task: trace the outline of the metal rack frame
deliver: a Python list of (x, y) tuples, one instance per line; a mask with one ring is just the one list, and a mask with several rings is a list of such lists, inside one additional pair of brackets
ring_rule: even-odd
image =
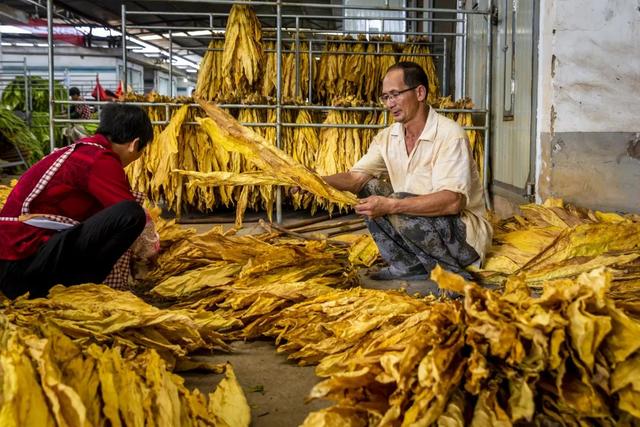
[[(395, 21), (401, 20), (411, 22), (453, 22), (462, 23), (463, 32), (424, 32), (406, 31), (392, 33), (405, 36), (416, 35), (442, 37), (443, 52), (432, 56), (444, 57), (442, 87), (448, 85), (446, 62), (451, 49), (448, 45), (447, 37), (462, 38), (464, 54), (466, 57), (467, 15), (483, 15), (487, 16), (486, 86), (485, 109), (445, 109), (436, 111), (484, 114), (484, 125), (464, 128), (483, 131), (485, 149), (484, 170), (489, 171), (491, 142), (490, 140), (491, 102), (490, 80), (492, 40), (491, 21), (492, 0), (490, 0), (486, 10), (466, 9), (459, 8), (450, 9), (408, 7), (396, 8), (392, 7), (348, 6), (341, 4), (299, 3), (290, 3), (279, 0), (268, 1), (224, 0), (173, 0), (177, 2), (220, 4), (232, 5), (237, 4), (275, 7), (276, 14), (258, 14), (258, 17), (276, 18), (276, 28), (263, 28), (263, 31), (276, 33), (276, 92), (275, 105), (241, 105), (231, 104), (219, 105), (224, 108), (267, 108), (276, 110), (276, 123), (245, 123), (250, 126), (276, 126), (276, 147), (282, 148), (282, 128), (302, 126), (294, 123), (282, 123), (281, 116), (283, 109), (308, 109), (328, 111), (337, 109), (351, 111), (383, 111), (382, 107), (338, 107), (314, 105), (283, 105), (282, 100), (282, 54), (293, 50), (283, 50), (283, 42), (295, 42), (296, 64), (296, 75), (299, 76), (300, 42), (308, 42), (310, 48), (303, 52), (311, 57), (325, 51), (313, 48), (313, 43), (326, 43), (326, 38), (322, 40), (310, 38), (301, 40), (299, 34), (346, 34), (351, 35), (366, 34), (371, 35), (392, 34), (388, 32), (376, 33), (364, 31), (330, 30), (318, 30), (300, 27), (303, 19), (375, 19)], [(228, 16), (227, 13), (194, 13), (190, 15), (209, 16), (209, 27), (127, 25), (127, 16), (138, 15), (175, 15), (177, 12), (143, 11), (128, 11), (124, 2), (121, 8), (122, 55), (124, 87), (127, 87), (127, 29), (167, 31), (169, 36), (169, 82), (173, 86), (173, 78), (174, 31), (210, 30), (212, 37), (226, 29), (213, 26), (213, 16)], [(409, 17), (399, 18), (386, 16), (370, 17), (358, 17), (282, 14), (282, 8), (287, 6), (323, 8), (340, 10), (351, 9), (356, 10), (395, 11), (423, 13), (423, 17)], [(52, 115), (55, 104), (73, 104), (73, 101), (57, 101), (50, 99), (50, 134), (53, 150), (53, 130), (56, 123), (92, 123), (96, 120), (81, 121), (77, 120), (57, 119)], [(47, 18), (49, 42), (49, 73), (53, 74), (52, 0), (47, 0)], [(328, 127), (377, 129), (385, 127), (381, 125), (360, 125), (354, 124), (332, 125), (319, 124), (304, 124), (305, 127)], [(169, 123), (168, 111), (170, 106), (183, 105), (175, 103), (154, 103), (134, 102), (133, 105), (148, 106), (165, 106), (167, 110), (166, 120), (154, 124)], [(276, 220), (279, 224), (282, 220), (282, 200), (281, 187), (276, 191)], [(282, 18), (295, 20), (295, 28), (282, 28)], [(487, 196), (489, 189), (488, 171), (483, 175), (483, 186)], [(454, 18), (433, 18), (432, 13), (453, 14)], [(292, 32), (296, 37), (283, 38), (283, 32)], [(462, 87), (466, 86), (466, 73), (462, 72)], [(186, 51), (205, 50), (196, 48), (179, 48)], [(99, 105), (104, 103), (99, 102), (83, 101), (84, 103)], [(300, 78), (297, 77), (297, 92), (300, 93)], [(424, 14), (429, 12), (430, 16), (425, 18)], [(308, 86), (312, 86), (312, 75)], [(490, 197), (486, 201), (490, 206)], [(313, 88), (309, 88), (310, 96)]]

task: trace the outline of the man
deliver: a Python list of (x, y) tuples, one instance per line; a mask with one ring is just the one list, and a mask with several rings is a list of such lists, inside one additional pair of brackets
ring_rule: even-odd
[(389, 265), (370, 276), (379, 280), (400, 279), (415, 280), (426, 279), (431, 270), (438, 264), (448, 270), (471, 279), (467, 266), (480, 263), (491, 241), (491, 227), (486, 218), (483, 191), (465, 131), (455, 122), (435, 112), (426, 102), (429, 83), (425, 72), (418, 64), (411, 62), (400, 62), (388, 69), (383, 81), (381, 100), (397, 122), (377, 134), (367, 153), (347, 172), (324, 177), (325, 181), (337, 189), (351, 191), (363, 197), (355, 208), (356, 212), (365, 216), (368, 227), (378, 246), (382, 256)]
[(91, 282), (102, 283), (120, 258), (141, 234), (147, 220), (144, 210), (135, 200), (123, 168), (140, 157), (143, 149), (153, 138), (152, 125), (146, 113), (138, 107), (124, 104), (107, 104), (102, 110), (99, 126), (95, 136), (82, 139), (73, 145), (56, 150), (31, 167), (21, 178), (9, 196), (0, 214), (0, 289), (7, 297), (14, 298), (28, 291), (32, 297), (45, 296), (50, 288), (57, 284), (72, 285)]
[[(91, 111), (90, 107), (85, 104), (72, 104), (70, 108), (70, 119), (78, 119), (87, 120), (91, 118)], [(71, 87), (69, 90), (69, 95), (72, 101), (82, 101), (80, 90), (76, 87)]]

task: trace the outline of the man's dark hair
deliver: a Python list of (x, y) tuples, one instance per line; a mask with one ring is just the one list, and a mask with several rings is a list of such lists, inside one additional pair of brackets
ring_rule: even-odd
[(100, 116), (100, 123), (96, 133), (101, 134), (109, 138), (112, 143), (121, 144), (128, 143), (139, 137), (139, 142), (138, 151), (141, 151), (153, 138), (153, 130), (151, 122), (146, 112), (141, 107), (126, 104), (114, 103), (109, 103), (103, 107)]
[(69, 95), (72, 96), (80, 96), (80, 90), (76, 87), (71, 87), (69, 90)]
[(429, 81), (427, 75), (421, 66), (415, 62), (405, 61), (401, 61), (388, 68), (386, 73), (395, 70), (403, 70), (403, 78), (404, 84), (408, 87), (416, 87), (420, 85), (425, 86), (427, 94), (429, 91)]

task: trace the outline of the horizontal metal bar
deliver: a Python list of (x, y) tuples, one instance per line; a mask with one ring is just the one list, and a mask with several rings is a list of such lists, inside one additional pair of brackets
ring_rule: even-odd
[[(202, 3), (225, 4), (234, 5), (232, 4), (249, 5), (257, 5), (276, 6), (276, 1), (258, 1), (236, 0), (172, 0), (175, 2), (181, 2)], [(166, 0), (138, 0), (141, 2), (145, 2), (164, 1)]]
[[(444, 54), (430, 53), (414, 53), (392, 52), (367, 52), (339, 51), (317, 50), (312, 50), (311, 54), (325, 54), (348, 55), (377, 56), (405, 56), (428, 57), (444, 57)], [(220, 52), (224, 50), (220, 48), (211, 48), (203, 47), (201, 48), (190, 48), (178, 49), (178, 51), (215, 51)], [(297, 50), (283, 49), (281, 53), (295, 53)], [(277, 49), (264, 49), (264, 52), (269, 53), (277, 52)], [(303, 53), (307, 53), (310, 51), (303, 49)]]
[[(282, 2), (280, 6), (287, 7), (310, 8), (337, 9), (342, 10), (366, 10), (387, 11), (410, 12), (427, 12), (461, 14), (472, 14), (485, 15), (490, 12), (487, 10), (464, 9), (442, 8), (430, 8), (408, 7), (377, 7), (356, 5), (308, 3), (296, 3)], [(258, 1), (226, 0), (172, 0), (175, 2), (224, 4), (236, 4), (257, 5), (276, 6), (277, 2)], [(142, 2), (147, 2), (162, 1), (164, 0), (139, 0)]]
[[(290, 14), (283, 14), (282, 19), (313, 19), (320, 20), (324, 19), (329, 20), (362, 20), (363, 16), (344, 16), (322, 15)], [(157, 11), (127, 11), (126, 15), (141, 15), (164, 16), (184, 16), (185, 12)], [(414, 17), (398, 17), (405, 21), (448, 22), (464, 22), (464, 19), (450, 18), (436, 18)], [(230, 13), (220, 12), (189, 12), (188, 16), (219, 17), (228, 17)], [(369, 16), (363, 17), (369, 20), (389, 20), (393, 18), (387, 15), (382, 16)], [(257, 18), (276, 18), (277, 14), (266, 14), (256, 13)]]
[[(384, 111), (385, 107), (370, 106), (333, 106), (311, 105), (304, 105), (282, 104), (282, 109), (301, 110), (311, 110), (328, 111), (332, 110), (351, 111)], [(220, 108), (226, 108), (261, 109), (275, 109), (277, 105), (265, 104), (215, 104)], [(143, 102), (136, 102), (122, 102), (130, 105), (163, 107), (166, 106), (180, 106), (187, 105), (190, 107), (199, 107), (199, 103), (187, 103)], [(98, 105), (106, 105), (111, 102), (105, 101), (96, 101), (90, 100), (84, 101), (56, 100), (54, 104), (75, 105), (81, 104)], [(442, 109), (436, 108), (435, 110), (440, 113), (468, 113), (479, 114), (486, 113), (487, 109)]]
[(355, 5), (333, 4), (303, 3), (290, 3), (284, 2), (280, 4), (284, 7), (293, 7), (308, 8), (306, 7), (346, 10), (366, 10), (387, 11), (410, 12), (427, 12), (460, 14), (488, 14), (490, 11), (480, 10), (454, 9), (442, 8), (430, 8), (408, 7), (378, 7)]
[[(389, 126), (385, 125), (349, 124), (308, 123), (281, 123), (281, 127), (294, 128), (334, 128), (357, 129), (383, 129)], [(66, 119), (54, 118), (52, 123), (67, 124), (71, 123), (82, 124), (96, 124), (100, 121), (96, 119)], [(242, 122), (238, 122), (243, 126), (252, 127), (277, 127), (276, 123)], [(486, 130), (488, 127), (480, 126), (463, 126), (463, 130)], [(164, 120), (162, 121), (151, 121), (152, 125), (167, 125), (169, 121)], [(184, 125), (199, 125), (199, 122), (188, 121), (190, 122), (183, 122)]]
[(337, 124), (315, 123), (304, 124), (294, 123), (283, 123), (281, 124), (283, 127), (298, 128), (337, 128), (360, 129), (380, 129), (388, 127), (384, 125), (375, 125), (353, 124)]
[[(312, 29), (299, 29), (299, 33), (312, 33), (335, 34), (367, 34), (375, 36), (380, 35), (433, 36), (464, 36), (466, 33), (448, 32), (407, 32), (399, 31), (393, 32), (389, 31), (381, 32), (377, 32), (352, 30), (346, 31), (348, 30)], [(170, 30), (174, 31), (195, 31), (199, 30), (218, 31), (224, 31), (222, 28), (216, 29), (193, 26), (188, 27), (182, 26), (141, 25), (128, 25), (127, 29), (150, 30), (161, 30), (166, 31)], [(261, 29), (268, 32), (273, 31), (273, 32), (277, 31), (277, 28), (265, 28)], [(404, 19), (387, 19), (387, 21), (401, 21)]]
[[(383, 40), (369, 40), (361, 41), (356, 39), (348, 40), (340, 40), (321, 38), (307, 38), (299, 40), (302, 43), (310, 42), (317, 43), (334, 43), (339, 44), (343, 43), (348, 44), (353, 44), (366, 42), (367, 43), (373, 43), (382, 45), (386, 44), (395, 45), (399, 44), (399, 42)], [(211, 40), (209, 39), (224, 40), (224, 34), (220, 33), (216, 33), (212, 35), (191, 36), (190, 39), (204, 39)], [(427, 46), (443, 46), (445, 42), (423, 41), (411, 41), (412, 45)], [(297, 40), (293, 37), (284, 37), (280, 40), (292, 42)], [(262, 41), (276, 41), (276, 38), (272, 37), (262, 37)], [(283, 31), (288, 31), (295, 32), (295, 29), (291, 30), (283, 29)], [(154, 33), (144, 33), (147, 34), (156, 34)], [(320, 32), (323, 30), (317, 30)], [(374, 36), (377, 34), (371, 34)], [(183, 49), (189, 49), (188, 47)]]
[(0, 169), (5, 168), (7, 168), (22, 165), (27, 165), (25, 161), (18, 161), (14, 162), (10, 162), (4, 163), (0, 162)]

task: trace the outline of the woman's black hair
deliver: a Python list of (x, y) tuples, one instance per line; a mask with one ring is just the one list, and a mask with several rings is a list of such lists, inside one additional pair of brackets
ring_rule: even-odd
[(151, 122), (146, 112), (141, 107), (126, 104), (114, 103), (109, 103), (103, 107), (100, 116), (100, 123), (96, 133), (101, 134), (109, 138), (112, 143), (121, 144), (128, 143), (139, 137), (138, 151), (141, 151), (147, 144), (153, 140), (153, 130)]

